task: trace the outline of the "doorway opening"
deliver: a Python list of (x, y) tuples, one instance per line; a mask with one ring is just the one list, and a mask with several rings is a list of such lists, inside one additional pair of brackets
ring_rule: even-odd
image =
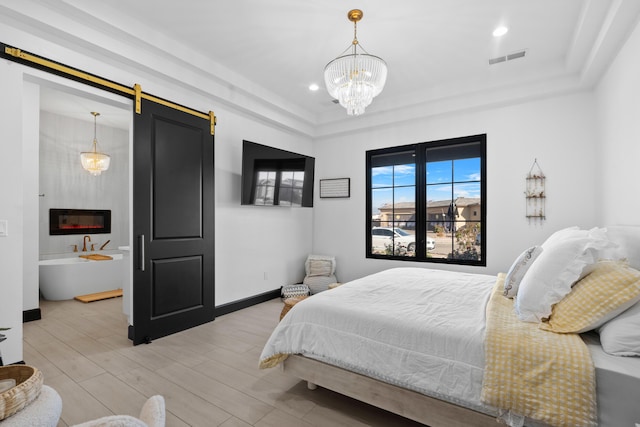
[[(133, 316), (131, 258), (129, 254), (132, 238), (132, 154), (133, 133), (132, 117), (133, 103), (130, 99), (76, 82), (51, 76), (26, 78), (33, 94), (26, 100), (32, 111), (37, 111), (38, 121), (36, 140), (37, 165), (34, 169), (38, 195), (35, 209), (25, 209), (25, 215), (36, 218), (25, 218), (25, 224), (39, 224), (29, 240), (34, 247), (38, 262), (36, 269), (37, 279), (30, 282), (38, 285), (38, 299), (45, 299), (48, 308), (56, 304), (53, 300), (65, 301), (76, 296), (122, 289), (122, 311), (131, 325)], [(87, 229), (82, 234), (66, 233), (51, 233), (50, 214), (61, 210), (109, 212), (110, 229), (93, 232)], [(96, 177), (82, 168), (79, 154), (90, 149), (95, 134), (100, 143), (100, 147), (111, 156), (111, 165), (106, 171)], [(93, 112), (100, 112), (100, 118), (95, 125)], [(89, 256), (100, 256), (108, 262), (97, 261)], [(62, 284), (57, 284), (59, 274), (64, 278)], [(55, 263), (55, 270), (46, 264)], [(94, 271), (89, 267), (96, 267), (101, 271)], [(56, 289), (53, 295), (48, 289)]]

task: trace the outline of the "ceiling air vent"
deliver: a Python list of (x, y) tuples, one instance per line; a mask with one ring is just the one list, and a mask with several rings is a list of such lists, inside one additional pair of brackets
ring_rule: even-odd
[(515, 52), (510, 54), (493, 58), (489, 59), (489, 65), (491, 65), (499, 63), (517, 59), (519, 58), (523, 58), (526, 54), (526, 50), (522, 50), (522, 51)]

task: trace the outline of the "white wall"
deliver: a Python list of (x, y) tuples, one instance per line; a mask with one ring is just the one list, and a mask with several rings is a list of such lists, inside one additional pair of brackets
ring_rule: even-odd
[(0, 238), (0, 326), (13, 328), (6, 332), (8, 339), (0, 344), (0, 350), (4, 364), (22, 360), (23, 262), (23, 202), (22, 169), (23, 149), (22, 142), (22, 99), (23, 95), (22, 74), (18, 66), (0, 60), (0, 91), (2, 98), (0, 105), (0, 144), (2, 151), (0, 158), (0, 182), (3, 186), (0, 190), (0, 220), (8, 221), (8, 235)]
[(301, 282), (304, 275), (304, 262), (312, 247), (312, 224), (314, 208), (240, 206), (242, 139), (307, 155), (313, 155), (310, 139), (284, 131), (225, 109), (221, 109), (215, 112), (219, 117), (215, 140), (215, 174), (216, 184), (215, 207), (216, 239), (216, 306), (279, 288), (283, 285)]
[(636, 174), (639, 168), (640, 154), (640, 24), (638, 24), (619, 53), (616, 59), (598, 85), (596, 92), (598, 111), (600, 145), (598, 151), (598, 160), (601, 165), (601, 171), (598, 187), (603, 223), (615, 225), (640, 225), (640, 180)]
[[(91, 175), (81, 167), (79, 152), (92, 150), (93, 132), (94, 126), (92, 121), (79, 120), (44, 111), (40, 115), (40, 163), (39, 194), (44, 194), (39, 203), (39, 255), (73, 252), (72, 245), (76, 245), (80, 252), (83, 247), (83, 235), (49, 235), (49, 212), (50, 208), (61, 209), (107, 209), (112, 211), (111, 234), (89, 234), (96, 250), (110, 239), (109, 245), (104, 249), (115, 249), (129, 244), (129, 176), (129, 136), (126, 130), (101, 125), (98, 116), (97, 135), (99, 150), (111, 156), (110, 169), (97, 176)], [(88, 241), (87, 250), (91, 247)]]
[[(587, 227), (597, 225), (596, 207), (598, 199), (594, 191), (597, 183), (595, 105), (592, 93), (579, 93), (498, 108), (432, 117), (423, 120), (400, 123), (392, 127), (380, 127), (363, 132), (318, 140), (316, 144), (316, 179), (351, 177), (351, 199), (317, 199), (314, 215), (314, 252), (337, 255), (337, 278), (344, 281), (395, 266), (408, 266), (412, 265), (491, 274), (507, 270), (513, 260), (522, 250), (541, 241), (557, 229), (572, 225)], [(487, 241), (487, 268), (365, 259), (365, 150), (471, 135), (487, 133)], [(546, 222), (529, 222), (525, 217), (525, 177), (536, 157), (546, 177)]]

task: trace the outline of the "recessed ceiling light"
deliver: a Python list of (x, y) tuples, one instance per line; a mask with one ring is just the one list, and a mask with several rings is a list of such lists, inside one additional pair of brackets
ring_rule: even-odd
[(319, 86), (317, 84), (313, 83), (314, 84), (310, 84), (308, 88), (309, 88), (310, 91), (315, 91), (319, 90)]
[(499, 26), (492, 33), (494, 37), (500, 37), (504, 35), (508, 32), (509, 29), (507, 27), (503, 26)]

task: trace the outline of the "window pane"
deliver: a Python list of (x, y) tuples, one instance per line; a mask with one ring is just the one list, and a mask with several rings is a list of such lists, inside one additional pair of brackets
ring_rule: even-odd
[[(452, 251), (452, 244), (453, 240), (451, 230), (453, 224), (449, 221), (440, 221), (436, 227), (435, 225), (435, 230), (427, 232), (427, 237), (426, 246), (428, 258), (447, 259)], [(433, 248), (430, 248), (429, 238), (433, 240)]]
[(394, 196), (394, 202), (397, 207), (400, 204), (404, 204), (405, 208), (408, 208), (407, 202), (408, 203), (412, 204), (411, 208), (413, 213), (415, 213), (415, 186), (409, 186), (405, 187), (398, 187), (394, 188), (393, 192)]
[(394, 173), (394, 186), (415, 185), (415, 164), (406, 164), (404, 165), (396, 165), (393, 167)]
[(481, 173), (480, 175), (481, 162), (479, 157), (474, 158), (455, 160), (453, 163), (454, 173), (453, 177), (455, 182), (474, 181), (480, 181)]
[(427, 162), (426, 174), (427, 178), (427, 184), (431, 184), (446, 183), (452, 182), (452, 168), (453, 166), (451, 160), (446, 160), (448, 161)]
[(425, 250), (427, 254), (428, 257), (433, 257), (436, 251), (436, 242), (438, 239), (438, 237), (434, 231), (427, 231), (427, 237), (425, 241)]
[(410, 221), (397, 221), (393, 223), (393, 234), (394, 244), (393, 255), (402, 256), (415, 257), (415, 223)]
[(371, 253), (381, 255), (393, 255), (393, 234), (389, 228), (382, 228), (374, 224), (372, 230), (372, 240)]
[(372, 184), (372, 188), (389, 187), (393, 186), (393, 166), (386, 166), (384, 167), (371, 168)]
[(476, 223), (456, 222), (455, 245), (452, 255), (452, 259), (475, 261), (481, 260), (481, 255), (479, 251), (479, 245), (476, 244), (480, 230), (480, 224)]
[(453, 186), (450, 184), (444, 184), (442, 185), (428, 185), (426, 194), (427, 206), (433, 206), (435, 202), (441, 203), (447, 208), (452, 199), (453, 195)]
[(452, 219), (451, 214), (452, 213), (450, 208), (451, 204), (451, 200), (440, 200), (436, 201), (427, 201), (427, 221), (439, 223), (450, 220)]
[(415, 229), (416, 167), (414, 161), (413, 151), (387, 154), (372, 157), (371, 162), (374, 166), (371, 170), (372, 187), (370, 191), (372, 212), (371, 216), (373, 227), (381, 227), (372, 229), (372, 242), (371, 253), (382, 255), (415, 257)]
[(456, 183), (454, 186), (454, 194), (453, 192), (454, 199), (461, 198), (480, 198), (481, 185), (480, 182), (469, 182), (465, 183)]
[(378, 226), (388, 226), (386, 214), (390, 212), (393, 204), (393, 189), (389, 188), (377, 189), (371, 191), (371, 195), (372, 201), (371, 205), (372, 209), (371, 216), (372, 221), (377, 223)]

